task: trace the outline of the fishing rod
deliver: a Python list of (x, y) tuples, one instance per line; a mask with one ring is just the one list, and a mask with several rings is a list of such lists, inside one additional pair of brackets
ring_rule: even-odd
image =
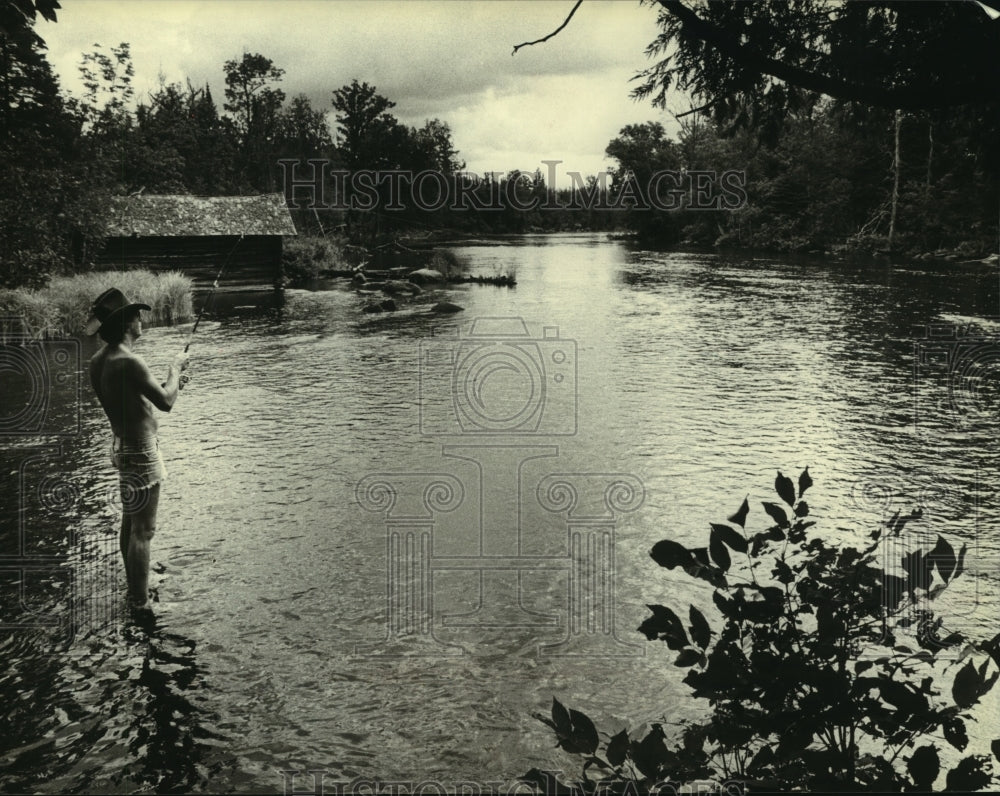
[[(188, 340), (184, 348), (184, 353), (187, 353), (193, 340), (194, 335), (198, 327), (206, 309), (213, 298), (223, 274), (237, 248), (244, 238), (246, 233), (244, 231), (230, 250), (223, 262), (221, 267), (216, 275), (211, 289), (196, 317), (195, 322), (189, 335)], [(190, 381), (190, 377), (183, 373), (180, 380), (180, 386), (182, 387)]]
[(228, 254), (214, 280), (211, 291), (203, 303), (202, 307), (198, 314), (183, 352), (187, 353), (204, 312), (213, 298), (223, 274), (238, 246), (245, 236), (245, 233), (241, 233), (238, 239)]

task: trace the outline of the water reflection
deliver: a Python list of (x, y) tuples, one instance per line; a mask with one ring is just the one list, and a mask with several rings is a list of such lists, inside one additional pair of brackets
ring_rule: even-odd
[(212, 753), (224, 736), (210, 729), (207, 716), (197, 705), (198, 691), (206, 687), (204, 675), (195, 655), (196, 642), (181, 634), (169, 630), (159, 618), (149, 617), (126, 629), (126, 643), (143, 652), (137, 676), (134, 665), (121, 674), (135, 683), (131, 701), (133, 715), (126, 734), (129, 761), (114, 782), (131, 790), (151, 790), (168, 793), (185, 793), (206, 788), (211, 777)]
[(206, 675), (198, 661), (195, 641), (171, 629), (159, 617), (140, 621), (128, 620), (118, 627), (77, 637), (66, 649), (41, 655), (35, 644), (46, 642), (43, 634), (30, 641), (22, 634), (5, 639), (2, 652), (7, 663), (0, 685), (6, 695), (21, 694), (21, 705), (6, 712), (2, 758), (6, 790), (65, 793), (101, 791), (132, 792), (146, 790), (168, 793), (186, 793), (207, 789), (213, 774), (227, 765), (225, 756), (218, 754), (226, 739), (212, 727), (210, 715), (200, 706), (200, 691), (206, 688)]

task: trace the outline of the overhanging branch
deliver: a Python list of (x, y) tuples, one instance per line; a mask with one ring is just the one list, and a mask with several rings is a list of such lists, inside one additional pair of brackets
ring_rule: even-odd
[(521, 48), (526, 46), (530, 46), (548, 41), (566, 27), (581, 4), (583, 0), (578, 0), (561, 25), (555, 30), (546, 36), (542, 38), (529, 42), (524, 42), (513, 47), (512, 56)]
[(747, 69), (774, 77), (789, 84), (837, 98), (896, 109), (915, 110), (987, 101), (996, 98), (996, 82), (1000, 75), (1000, 69), (994, 68), (995, 73), (963, 84), (918, 85), (893, 88), (848, 82), (828, 75), (807, 70), (769, 57), (743, 43), (721, 28), (701, 18), (679, 0), (656, 0), (660, 5), (679, 19), (687, 32), (712, 46)]
[(728, 99), (728, 97), (719, 97), (705, 104), (678, 114), (673, 114), (676, 120), (687, 116), (703, 112)]

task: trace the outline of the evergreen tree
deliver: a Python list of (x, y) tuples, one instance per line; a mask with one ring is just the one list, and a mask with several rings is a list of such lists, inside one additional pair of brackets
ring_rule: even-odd
[(392, 168), (399, 160), (399, 149), (406, 136), (399, 130), (400, 125), (397, 119), (388, 112), (396, 104), (376, 92), (376, 88), (355, 79), (352, 83), (334, 91), (332, 104), (337, 113), (338, 146), (344, 163), (351, 170)]
[(17, 25), (7, 23), (0, 37), (0, 286), (39, 285), (53, 272), (70, 267), (74, 259), (82, 259), (100, 231), (99, 210), (102, 189), (92, 161), (79, 156), (80, 120), (62, 100), (59, 87), (46, 58), (44, 41), (35, 33), (30, 18)]

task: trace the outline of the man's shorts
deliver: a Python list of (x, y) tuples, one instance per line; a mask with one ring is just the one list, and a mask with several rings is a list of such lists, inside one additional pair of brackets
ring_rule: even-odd
[(123, 492), (127, 490), (135, 492), (157, 484), (166, 479), (167, 473), (156, 436), (127, 442), (114, 436), (111, 453), (112, 464), (119, 472)]

